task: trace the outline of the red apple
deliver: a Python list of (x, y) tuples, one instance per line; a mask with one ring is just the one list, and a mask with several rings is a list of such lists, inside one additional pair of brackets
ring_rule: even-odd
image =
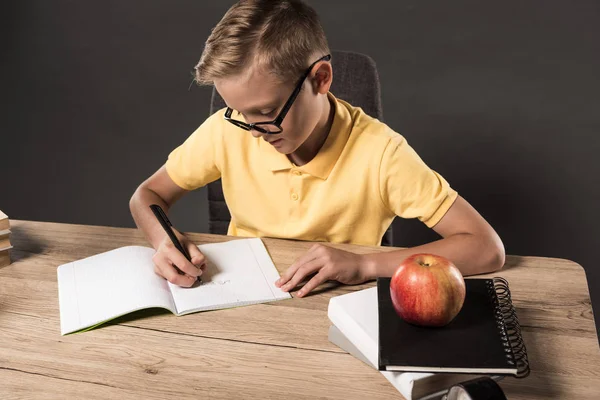
[(462, 308), (466, 293), (464, 280), (460, 271), (452, 262), (443, 257), (430, 254), (417, 254), (407, 258), (399, 265), (391, 279), (390, 288), (390, 294), (396, 312), (403, 320), (414, 325), (436, 327), (443, 326), (452, 321)]

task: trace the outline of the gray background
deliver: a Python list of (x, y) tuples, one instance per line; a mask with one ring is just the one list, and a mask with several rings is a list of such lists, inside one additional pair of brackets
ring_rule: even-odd
[[(600, 274), (596, 257), (598, 229), (600, 129), (600, 7), (596, 1), (519, 1), (365, 1), (310, 1), (320, 14), (332, 49), (364, 52), (377, 62), (381, 79), (385, 122), (404, 135), (428, 164), (442, 174), (499, 232), (509, 254), (557, 257), (575, 260), (586, 269), (597, 319), (600, 308)], [(227, 1), (126, 1), (5, 0), (0, 10), (0, 111), (0, 206), (11, 218), (102, 225), (133, 227), (127, 203), (136, 186), (164, 162), (169, 152), (183, 141), (209, 114), (210, 87), (188, 89), (193, 69), (211, 29), (233, 2)], [(181, 201), (173, 210), (172, 221), (184, 231), (207, 232), (206, 192), (200, 189)], [(437, 237), (417, 221), (396, 221), (395, 245), (413, 246)]]

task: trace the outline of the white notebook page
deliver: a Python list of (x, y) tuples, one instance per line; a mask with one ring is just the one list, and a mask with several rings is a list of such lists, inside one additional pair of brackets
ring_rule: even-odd
[(59, 299), (61, 322), (61, 331), (62, 335), (141, 309), (155, 307), (164, 307), (175, 314), (176, 310), (167, 283), (164, 279), (155, 274), (152, 258), (155, 251), (151, 248), (136, 246), (127, 246), (59, 266), (57, 271), (59, 288)]
[(274, 283), (280, 276), (260, 238), (249, 239), (233, 240), (228, 242), (208, 244), (198, 246), (200, 250), (208, 259), (206, 272), (202, 276), (203, 283), (189, 288), (184, 288), (168, 283), (179, 315), (197, 311), (220, 309), (291, 298), (290, 294), (276, 287)]

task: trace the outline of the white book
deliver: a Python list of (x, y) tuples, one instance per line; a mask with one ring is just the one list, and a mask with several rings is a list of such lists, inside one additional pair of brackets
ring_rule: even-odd
[(207, 259), (207, 268), (201, 277), (203, 282), (186, 288), (174, 285), (154, 273), (153, 256), (156, 250), (142, 246), (127, 246), (59, 266), (57, 270), (61, 327), (62, 335), (94, 327), (107, 321), (138, 310), (157, 307), (166, 309), (179, 316), (190, 313), (256, 304), (292, 298), (290, 294), (273, 285), (280, 276), (260, 238), (251, 238), (197, 246)]
[[(373, 368), (377, 369), (378, 363), (378, 318), (377, 287), (371, 288), (331, 298), (328, 309), (328, 317), (333, 324), (329, 331), (329, 340), (342, 349)], [(454, 384), (476, 378), (481, 375), (457, 374), (442, 374), (407, 372), (379, 371), (407, 400), (419, 399), (426, 400), (441, 398), (448, 390)], [(497, 380), (501, 377), (492, 377)]]

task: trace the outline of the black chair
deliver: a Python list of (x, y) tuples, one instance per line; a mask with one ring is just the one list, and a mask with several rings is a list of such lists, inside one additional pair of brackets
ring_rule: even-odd
[[(334, 74), (331, 91), (336, 97), (344, 100), (356, 107), (360, 107), (369, 115), (383, 121), (379, 78), (375, 62), (367, 55), (352, 52), (332, 51), (332, 63)], [(231, 217), (223, 196), (221, 179), (208, 184), (209, 216), (209, 233), (226, 234)], [(210, 115), (227, 106), (217, 91), (213, 88), (210, 111)], [(382, 246), (392, 246), (392, 225), (389, 226), (382, 239)]]

